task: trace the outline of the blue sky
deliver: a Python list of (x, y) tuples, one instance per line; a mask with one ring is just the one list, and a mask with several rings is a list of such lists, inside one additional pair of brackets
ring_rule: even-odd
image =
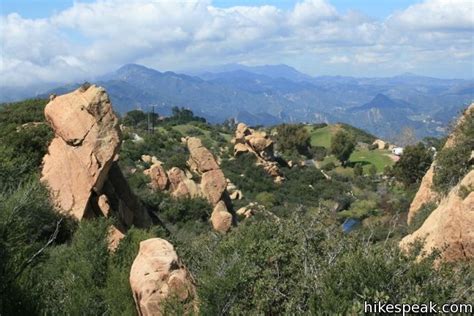
[(138, 63), (160, 70), (183, 70), (229, 63), (240, 63), (250, 65), (273, 64), (287, 64), (311, 75), (389, 76), (407, 72), (442, 78), (474, 78), (474, 1), (470, 0), (256, 0), (185, 0), (83, 0), (79, 1), (53, 0), (0, 0), (0, 37), (1, 49), (0, 70), (0, 86), (19, 86), (47, 82), (67, 82), (101, 75), (128, 63)]
[[(45, 18), (53, 14), (72, 6), (74, 0), (2, 0), (0, 3), (1, 14), (3, 15), (16, 12), (26, 18)], [(340, 11), (355, 10), (359, 10), (374, 18), (384, 18), (394, 11), (403, 9), (414, 3), (421, 2), (414, 0), (334, 0), (330, 2)], [(284, 9), (288, 9), (294, 6), (297, 0), (244, 0), (240, 1), (236, 0), (215, 0), (212, 2), (215, 6), (224, 8), (228, 7), (244, 5), (244, 6), (267, 5), (272, 5)], [(95, 2), (92, 0), (80, 0), (80, 2)]]

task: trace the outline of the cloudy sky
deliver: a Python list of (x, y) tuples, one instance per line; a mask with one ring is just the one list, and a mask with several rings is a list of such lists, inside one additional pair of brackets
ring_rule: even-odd
[(1, 47), (0, 72), (0, 86), (20, 86), (42, 82), (65, 82), (87, 78), (113, 70), (127, 63), (138, 63), (161, 70), (181, 70), (228, 63), (241, 63), (249, 65), (274, 64), (288, 64), (305, 73), (317, 75), (389, 76), (407, 72), (445, 78), (474, 78), (474, 0), (298, 0), (243, 0), (186, 0), (100, 0), (92, 1), (76, 0), (0, 0), (0, 43)]

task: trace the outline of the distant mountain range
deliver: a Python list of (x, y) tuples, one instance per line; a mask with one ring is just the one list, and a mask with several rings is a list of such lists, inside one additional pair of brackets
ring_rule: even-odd
[[(420, 138), (431, 135), (436, 136), (444, 133), (443, 129), (458, 113), (464, 107), (474, 100), (474, 80), (440, 79), (406, 74), (388, 78), (359, 78), (339, 76), (312, 77), (286, 65), (272, 65), (252, 67), (235, 64), (216, 67), (191, 72), (187, 75), (170, 72), (162, 72), (135, 64), (128, 64), (111, 73), (98, 78), (94, 82), (106, 88), (110, 95), (117, 112), (124, 113), (133, 109), (148, 110), (150, 106), (154, 106), (157, 113), (168, 115), (174, 105), (188, 108), (211, 122), (221, 122), (228, 118), (233, 118), (251, 125), (270, 125), (285, 122), (341, 122), (348, 123), (385, 138), (394, 138), (405, 127), (412, 127)], [(46, 96), (53, 92), (59, 94), (76, 88), (78, 84), (55, 88), (39, 95)]]

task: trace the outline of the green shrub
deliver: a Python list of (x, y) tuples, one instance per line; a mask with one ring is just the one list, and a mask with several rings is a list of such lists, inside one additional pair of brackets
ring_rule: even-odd
[(471, 152), (471, 149), (461, 145), (444, 149), (437, 155), (433, 182), (434, 188), (441, 193), (447, 193), (451, 188), (457, 184), (468, 171), (470, 167), (469, 164), (469, 160)]
[(438, 154), (436, 158), (436, 163), (434, 172), (433, 183), (435, 190), (444, 194), (445, 194), (461, 180), (467, 172), (471, 169), (470, 160), (471, 153), (474, 149), (474, 111), (470, 111), (469, 113), (465, 113), (462, 120), (455, 129), (452, 136), (454, 139), (452, 146), (443, 148)]
[(376, 201), (370, 200), (358, 200), (353, 203), (348, 210), (342, 211), (338, 213), (338, 217), (342, 220), (349, 218), (359, 219), (363, 219), (371, 215), (377, 215), (379, 212), (377, 208), (377, 204)]
[(311, 146), (310, 143), (310, 135), (304, 125), (283, 124), (276, 127), (277, 134), (276, 139), (277, 144), (280, 151), (289, 155), (295, 154), (308, 155)]
[(430, 149), (428, 149), (421, 143), (413, 146), (407, 146), (404, 150), (403, 154), (393, 167), (393, 172), (396, 179), (402, 183), (407, 187), (415, 183), (419, 183), (429, 168), (433, 160), (433, 155)]
[(343, 166), (345, 166), (350, 156), (354, 150), (356, 145), (355, 139), (350, 134), (343, 130), (339, 130), (334, 136), (331, 141), (330, 150), (333, 155), (341, 162)]

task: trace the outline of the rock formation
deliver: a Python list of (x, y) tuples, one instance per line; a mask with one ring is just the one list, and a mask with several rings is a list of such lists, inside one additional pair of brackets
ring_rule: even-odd
[(138, 315), (143, 316), (150, 316), (163, 315), (165, 311), (165, 306), (167, 299), (170, 304), (175, 300), (181, 302), (185, 302), (185, 308), (187, 313), (196, 312), (197, 304), (194, 282), (189, 272), (178, 257), (173, 247), (168, 241), (158, 238), (153, 238), (141, 242), (139, 252), (132, 265), (130, 273), (130, 283), (134, 299), (136, 304)]
[(434, 172), (434, 164), (432, 164), (427, 172), (424, 176), (421, 182), (419, 189), (416, 194), (410, 206), (407, 219), (407, 223), (410, 225), (414, 217), (421, 208), (422, 206), (431, 202), (437, 202), (438, 198), (438, 195), (432, 188)]
[(460, 260), (474, 260), (474, 192), (471, 191), (465, 198), (460, 192), (461, 187), (474, 187), (474, 171), (470, 171), (464, 178), (446, 197), (442, 199), (438, 206), (429, 216), (418, 230), (402, 239), (400, 246), (403, 249), (407, 250), (416, 239), (424, 239), (425, 243), (423, 249), (428, 252), (435, 248), (440, 250), (442, 258), (447, 261)]
[[(435, 210), (429, 215), (420, 228), (413, 233), (404, 237), (400, 243), (400, 247), (405, 250), (409, 249), (411, 244), (418, 239), (424, 240), (423, 252), (430, 253), (434, 247), (441, 252), (441, 259), (446, 261), (467, 260), (474, 260), (474, 193), (471, 188), (474, 188), (474, 170), (469, 171), (460, 182), (444, 197), (434, 191), (432, 187), (434, 174), (436, 170), (436, 160), (435, 160), (423, 179), (420, 188), (411, 204), (408, 216), (408, 223), (410, 223), (420, 208), (425, 204), (434, 202), (437, 206)], [(450, 135), (445, 145), (445, 148), (451, 148), (456, 142), (456, 133)], [(458, 125), (464, 120), (471, 111), (474, 111), (474, 104), (471, 104), (463, 117), (459, 120)]]
[[(211, 220), (214, 229), (221, 232), (225, 232), (229, 230), (233, 221), (233, 216), (229, 211), (232, 207), (227, 189), (228, 183), (214, 155), (206, 148), (202, 144), (201, 139), (194, 137), (182, 138), (190, 153), (189, 159), (187, 163), (190, 170), (182, 170), (176, 167), (171, 168), (167, 173), (159, 163), (155, 163), (148, 169), (143, 172), (151, 178), (151, 187), (156, 190), (168, 190), (172, 196), (177, 198), (184, 197), (202, 197), (206, 198), (213, 208)], [(197, 183), (193, 180), (191, 171), (198, 175), (201, 179), (200, 183)], [(146, 156), (141, 158), (151, 162), (155, 157)], [(238, 198), (239, 193), (235, 193), (234, 197)]]
[[(433, 180), (434, 172), (436, 165), (436, 161), (434, 161), (429, 169), (423, 178), (419, 189), (416, 194), (410, 206), (407, 219), (408, 224), (410, 224), (414, 217), (423, 205), (431, 202), (438, 203), (440, 197), (437, 192), (432, 189)], [(455, 134), (451, 134), (448, 138), (443, 148), (448, 148), (453, 147), (456, 141), (456, 137)], [(459, 126), (467, 116), (467, 114), (474, 110), (474, 103), (467, 108), (465, 115), (461, 116), (456, 125)]]
[(257, 165), (262, 166), (267, 173), (274, 178), (275, 183), (280, 183), (284, 181), (284, 179), (276, 161), (275, 160), (273, 148), (274, 143), (265, 132), (258, 132), (248, 127), (243, 123), (239, 123), (236, 129), (235, 136), (232, 140), (234, 147), (234, 157), (244, 153), (253, 153), (257, 159)]
[(384, 141), (380, 139), (376, 139), (372, 144), (373, 146), (377, 146), (377, 149), (381, 150), (385, 149), (387, 143)]
[[(45, 116), (54, 131), (55, 136), (48, 149), (48, 153), (43, 160), (42, 176), (41, 180), (49, 189), (52, 201), (57, 210), (78, 220), (99, 216), (113, 217), (117, 218), (117, 224), (115, 228), (123, 234), (132, 224), (141, 227), (151, 225), (151, 219), (146, 211), (132, 193), (120, 169), (116, 163), (121, 142), (121, 135), (117, 118), (113, 112), (109, 97), (103, 88), (93, 85), (88, 87), (82, 87), (70, 93), (52, 98), (45, 108)], [(110, 236), (121, 236), (116, 232)]]

